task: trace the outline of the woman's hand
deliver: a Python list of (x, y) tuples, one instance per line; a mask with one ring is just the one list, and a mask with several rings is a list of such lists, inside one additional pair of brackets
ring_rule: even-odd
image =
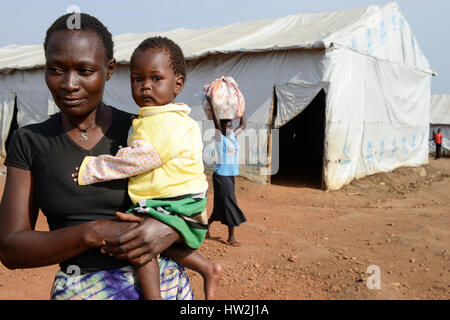
[(245, 115), (244, 113), (240, 119), (240, 123), (238, 127), (236, 128), (234, 132), (236, 137), (245, 129), (246, 125), (246, 122)]
[(158, 255), (172, 245), (173, 243), (182, 239), (181, 235), (174, 229), (160, 221), (152, 218), (144, 218), (136, 216), (130, 213), (119, 213), (115, 213), (119, 219), (130, 222), (139, 223), (136, 226), (119, 236), (106, 239), (102, 248), (102, 252), (109, 254), (116, 258), (126, 260), (137, 266), (141, 266), (158, 257)]
[(85, 235), (86, 239), (86, 243), (92, 248), (98, 248), (104, 246), (106, 239), (120, 235), (121, 235), (132, 229), (139, 224), (128, 219), (129, 223), (125, 223), (121, 221), (107, 220), (96, 220), (98, 221), (93, 221), (86, 224), (88, 230)]

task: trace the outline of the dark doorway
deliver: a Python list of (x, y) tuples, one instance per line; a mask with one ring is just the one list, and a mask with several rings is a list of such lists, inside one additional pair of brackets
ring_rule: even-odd
[(279, 169), (276, 175), (271, 176), (271, 183), (275, 184), (302, 187), (322, 188), (322, 173), (325, 123), (325, 93), (322, 89), (307, 107), (299, 114), (279, 129)]

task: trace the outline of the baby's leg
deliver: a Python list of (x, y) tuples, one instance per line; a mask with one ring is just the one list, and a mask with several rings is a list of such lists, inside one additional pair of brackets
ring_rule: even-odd
[(135, 266), (135, 270), (142, 293), (144, 300), (162, 300), (160, 290), (160, 276), (159, 265), (156, 258), (146, 264), (139, 267)]
[(222, 265), (209, 261), (196, 251), (191, 250), (185, 246), (180, 244), (174, 244), (161, 254), (170, 257), (171, 257), (182, 265), (195, 271), (201, 274), (204, 280), (205, 299), (209, 300), (214, 298), (215, 292), (221, 278), (223, 270)]

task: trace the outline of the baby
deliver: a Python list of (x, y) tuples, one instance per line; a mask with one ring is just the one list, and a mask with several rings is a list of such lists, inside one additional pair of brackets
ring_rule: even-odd
[[(180, 47), (172, 40), (162, 37), (153, 37), (145, 40), (135, 49), (130, 62), (130, 76), (133, 99), (140, 108), (137, 118), (133, 120), (131, 133), (128, 139), (128, 147), (120, 149), (115, 156), (103, 155), (84, 159), (74, 180), (82, 185), (129, 177), (128, 192), (134, 205), (127, 211), (138, 215), (147, 214), (169, 225), (178, 231), (184, 237), (184, 244), (176, 243), (160, 254), (173, 258), (181, 264), (200, 273), (204, 279), (205, 299), (212, 299), (222, 274), (222, 266), (211, 262), (195, 251), (201, 244), (205, 237), (208, 228), (206, 210), (206, 192), (208, 185), (205, 177), (202, 157), (203, 145), (200, 130), (196, 122), (188, 116), (190, 109), (186, 104), (174, 104), (174, 99), (183, 89), (186, 76), (184, 56)], [(157, 260), (154, 259), (143, 266), (135, 268), (144, 299), (161, 299), (160, 289), (159, 266)]]

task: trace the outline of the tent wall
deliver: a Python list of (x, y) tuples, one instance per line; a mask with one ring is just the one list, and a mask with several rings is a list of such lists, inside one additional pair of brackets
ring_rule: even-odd
[[(203, 135), (205, 168), (213, 170), (215, 162), (214, 131), (212, 121), (207, 120), (202, 108), (199, 94), (207, 83), (223, 75), (231, 76), (236, 79), (246, 99), (247, 130), (239, 136), (241, 175), (259, 183), (268, 183), (270, 174), (274, 174), (276, 151), (269, 160), (271, 150), (276, 150), (278, 134), (271, 134), (272, 123), (279, 127), (301, 112), (316, 91), (323, 87), (326, 92), (326, 113), (324, 159), (324, 173), (325, 189), (337, 189), (354, 179), (378, 172), (389, 171), (403, 165), (420, 165), (427, 162), (428, 150), (430, 87), (431, 75), (415, 68), (378, 59), (343, 48), (335, 47), (327, 51), (295, 49), (256, 53), (237, 53), (225, 55), (215, 55), (188, 62), (187, 79), (184, 90), (175, 100), (192, 106), (191, 116), (198, 121)], [(1, 136), (2, 147), (7, 136), (13, 112), (14, 97), (17, 96), (19, 126), (42, 121), (58, 110), (44, 82), (44, 70), (17, 71), (9, 74), (0, 74)], [(136, 114), (138, 108), (131, 98), (128, 67), (118, 65), (112, 78), (107, 82), (104, 99), (106, 103)], [(279, 90), (281, 98), (274, 121), (270, 121), (273, 108), (274, 96)]]
[(0, 156), (4, 157), (6, 154), (5, 142), (6, 142), (13, 117), (15, 100), (15, 94), (6, 92), (1, 93), (0, 91), (0, 127), (1, 125), (0, 132), (1, 145), (0, 148)]
[(450, 125), (450, 95), (432, 95), (430, 101), (430, 123), (437, 125), (439, 124), (444, 125)]
[(429, 103), (431, 75), (401, 64), (394, 64), (363, 55), (347, 49), (334, 49), (327, 52), (330, 67), (323, 80), (331, 82), (327, 97), (325, 145), (325, 180), (326, 188), (332, 190), (338, 189), (354, 179), (380, 172), (390, 171), (398, 167), (408, 165), (417, 166), (428, 162)]
[[(268, 183), (270, 176), (277, 169), (276, 162), (273, 158), (278, 155), (275, 151), (270, 159), (270, 150), (276, 150), (278, 134), (271, 135), (272, 126), (270, 122), (274, 93), (274, 87), (290, 84), (319, 83), (323, 73), (323, 50), (289, 50), (260, 53), (243, 53), (228, 55), (216, 55), (194, 61), (188, 63), (188, 72), (185, 87), (177, 100), (187, 103), (192, 107), (191, 116), (199, 122), (203, 132), (205, 168), (209, 171), (213, 170), (216, 158), (214, 140), (214, 127), (212, 121), (206, 119), (199, 95), (206, 84), (223, 75), (231, 76), (237, 81), (246, 101), (246, 108), (245, 113), (247, 121), (247, 128), (238, 138), (240, 149), (240, 175), (259, 183)], [(239, 125), (236, 120), (234, 126)]]

